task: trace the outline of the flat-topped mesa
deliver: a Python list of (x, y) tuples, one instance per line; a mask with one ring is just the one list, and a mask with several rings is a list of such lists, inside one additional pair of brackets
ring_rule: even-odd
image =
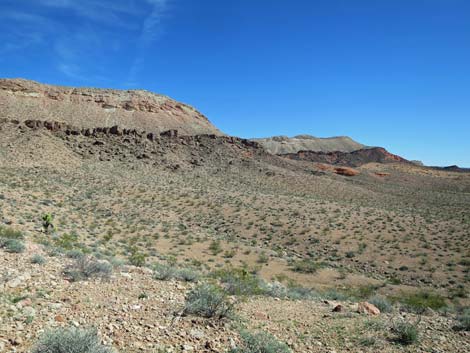
[(279, 136), (251, 139), (258, 142), (269, 152), (273, 154), (283, 155), (285, 154), (296, 153), (300, 151), (329, 152), (335, 151), (348, 152), (367, 148), (368, 147), (357, 142), (346, 136), (340, 136), (324, 138), (320, 138), (308, 135), (299, 135), (293, 137)]
[(22, 79), (0, 79), (0, 117), (23, 121), (27, 120), (60, 121), (82, 128), (92, 128), (98, 126), (110, 127), (117, 125), (123, 128), (148, 130), (161, 132), (171, 130), (176, 130), (185, 135), (207, 134), (224, 135), (206, 117), (191, 106), (178, 102), (168, 97), (142, 90), (123, 90), (88, 88), (77, 88), (49, 85)]

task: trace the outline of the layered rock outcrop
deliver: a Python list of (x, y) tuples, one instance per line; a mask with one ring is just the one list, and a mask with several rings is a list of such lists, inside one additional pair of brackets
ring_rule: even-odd
[(141, 129), (161, 132), (171, 130), (177, 130), (184, 135), (208, 134), (223, 135), (206, 117), (191, 106), (178, 102), (168, 97), (141, 90), (122, 90), (87, 88), (77, 88), (47, 85), (23, 79), (0, 79), (0, 117), (22, 121), (34, 119), (44, 121), (58, 121), (81, 128), (92, 128), (98, 126), (109, 127), (117, 125), (127, 129)]

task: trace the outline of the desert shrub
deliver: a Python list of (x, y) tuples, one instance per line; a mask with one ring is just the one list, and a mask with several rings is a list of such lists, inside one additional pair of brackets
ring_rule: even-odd
[(392, 311), (393, 307), (386, 297), (376, 295), (368, 299), (368, 302), (376, 306), (381, 312), (388, 313)]
[(435, 310), (444, 309), (447, 305), (444, 297), (440, 296), (439, 294), (428, 291), (422, 291), (414, 293), (401, 295), (398, 299), (406, 308), (414, 312), (422, 313), (428, 308)]
[(96, 330), (71, 328), (61, 328), (53, 331), (50, 331), (44, 334), (33, 348), (31, 353), (113, 353), (114, 350), (101, 344), (98, 336)]
[(77, 246), (78, 242), (78, 235), (76, 234), (71, 234), (65, 233), (60, 236), (55, 238), (54, 240), (54, 244), (55, 246), (65, 250), (71, 250), (75, 248)]
[(391, 329), (393, 336), (394, 334), (393, 340), (398, 343), (404, 345), (410, 345), (416, 343), (418, 340), (418, 323), (412, 323), (405, 320), (400, 321), (393, 324)]
[(275, 337), (268, 333), (264, 332), (251, 333), (244, 331), (241, 334), (242, 343), (241, 341), (241, 347), (237, 348), (231, 350), (230, 353), (291, 353), (291, 351), (285, 343), (278, 341)]
[(214, 255), (216, 255), (223, 251), (222, 250), (221, 244), (219, 240), (213, 240), (210, 245), (209, 247), (209, 251), (210, 249), (212, 253)]
[(62, 248), (60, 248), (51, 246), (47, 248), (47, 255), (51, 257), (57, 257), (63, 255), (64, 252)]
[(41, 265), (45, 263), (46, 261), (44, 257), (38, 254), (36, 254), (32, 256), (30, 261), (31, 261), (32, 264), (39, 264)]
[(2, 238), (4, 239), (0, 239), (0, 248), (4, 248), (6, 252), (13, 253), (20, 253), (24, 251), (25, 250), (25, 246), (23, 242), (17, 239), (13, 238)]
[(24, 237), (22, 233), (12, 228), (0, 226), (0, 238), (9, 239), (16, 239), (20, 240), (24, 239)]
[(184, 312), (186, 314), (190, 314), (208, 318), (223, 318), (231, 316), (233, 310), (233, 306), (228, 300), (226, 293), (220, 288), (211, 284), (201, 284), (191, 290), (187, 297)]
[(375, 346), (377, 343), (377, 339), (373, 336), (364, 336), (359, 339), (359, 344), (363, 346), (370, 347)]
[(265, 264), (269, 262), (269, 257), (265, 252), (261, 252), (258, 257), (257, 262), (261, 264)]
[(459, 314), (457, 316), (458, 325), (457, 328), (461, 330), (470, 331), (470, 308), (467, 307)]
[(302, 300), (311, 299), (319, 296), (318, 295), (312, 290), (311, 289), (299, 286), (289, 286), (287, 289), (286, 296), (288, 299), (297, 300)]
[(198, 281), (200, 277), (200, 273), (197, 271), (193, 269), (189, 268), (183, 268), (176, 271), (175, 277), (179, 280), (187, 282), (196, 282)]
[(154, 266), (154, 275), (153, 277), (158, 280), (170, 280), (174, 278), (176, 274), (176, 268), (170, 265), (166, 264), (159, 264), (159, 263)]
[(323, 298), (331, 300), (346, 301), (351, 299), (352, 298), (348, 295), (342, 292), (335, 289), (330, 289), (325, 292), (322, 295)]
[(131, 253), (129, 257), (129, 263), (134, 266), (141, 267), (145, 265), (146, 259), (146, 255), (140, 252), (136, 249), (135, 248), (131, 250)]
[(292, 265), (292, 270), (296, 272), (303, 273), (311, 274), (317, 272), (317, 270), (321, 268), (323, 264), (313, 261), (314, 260), (304, 259), (306, 260), (295, 261)]
[(287, 297), (287, 288), (279, 282), (275, 282), (271, 283), (263, 282), (261, 286), (263, 295), (269, 296), (277, 298), (283, 298)]
[(261, 295), (265, 293), (265, 289), (263, 287), (263, 281), (258, 276), (253, 274), (249, 272), (245, 269), (222, 269), (224, 270), (219, 270), (213, 273), (214, 277), (219, 279), (222, 285), (226, 292), (232, 295)]
[(65, 267), (64, 271), (64, 275), (72, 281), (76, 281), (85, 280), (92, 278), (110, 279), (109, 278), (112, 272), (112, 266), (107, 262), (97, 260), (91, 257), (84, 256), (75, 260), (73, 263)]
[(78, 259), (85, 256), (85, 255), (81, 250), (75, 249), (73, 250), (71, 250), (67, 251), (65, 255), (69, 258), (74, 259)]

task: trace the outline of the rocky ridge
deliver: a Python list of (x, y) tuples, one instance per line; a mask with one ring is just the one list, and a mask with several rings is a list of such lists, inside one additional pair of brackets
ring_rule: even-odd
[(362, 149), (350, 152), (333, 151), (329, 152), (301, 151), (295, 153), (284, 154), (281, 156), (292, 159), (337, 165), (356, 167), (369, 163), (405, 163), (410, 164), (413, 163), (397, 155), (392, 154), (385, 149), (380, 147), (373, 147), (375, 148)]
[(290, 138), (286, 136), (278, 136), (267, 138), (257, 138), (252, 140), (260, 143), (269, 153), (281, 155), (284, 154), (296, 153), (300, 151), (329, 152), (335, 151), (346, 152), (351, 152), (357, 150), (366, 148), (366, 146), (357, 142), (346, 136), (342, 136), (325, 138), (320, 138), (308, 135), (300, 135)]
[(48, 85), (32, 81), (20, 79), (0, 79), (0, 116), (21, 121), (32, 119), (47, 121), (61, 121), (82, 128), (90, 128), (98, 126), (107, 127), (117, 125), (130, 129), (140, 129), (161, 131), (175, 129), (186, 135), (201, 134), (223, 135), (206, 117), (191, 106), (178, 102), (168, 97), (141, 90), (123, 90), (88, 88), (77, 88)]

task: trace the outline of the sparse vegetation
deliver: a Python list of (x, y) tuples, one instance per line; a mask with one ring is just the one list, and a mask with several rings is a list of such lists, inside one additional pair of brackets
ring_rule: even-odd
[(101, 344), (97, 334), (96, 330), (90, 329), (66, 328), (62, 328), (50, 331), (42, 335), (38, 343), (32, 348), (32, 353), (111, 353), (115, 352), (114, 350)]
[(394, 341), (400, 344), (405, 345), (410, 345), (416, 343), (418, 340), (418, 326), (419, 322), (417, 323), (412, 323), (409, 321), (404, 320), (400, 320), (400, 321), (393, 323), (392, 328), (393, 337)]
[(428, 308), (435, 310), (438, 310), (446, 307), (447, 305), (445, 298), (438, 294), (430, 291), (422, 291), (413, 293), (403, 294), (397, 299), (408, 309), (420, 313), (424, 312)]
[(46, 262), (46, 259), (42, 256), (38, 254), (36, 254), (31, 257), (31, 263), (36, 264), (42, 265), (43, 264)]
[(457, 329), (468, 331), (470, 331), (470, 308), (466, 307), (468, 308), (464, 308), (457, 316), (458, 326), (457, 324)]
[(209, 318), (215, 318), (219, 319), (229, 317), (232, 315), (233, 307), (229, 301), (224, 291), (215, 285), (205, 283), (197, 286), (187, 295), (184, 313)]
[(384, 313), (388, 313), (392, 312), (393, 308), (393, 307), (389, 300), (385, 297), (376, 295), (377, 296), (372, 297), (368, 299), (368, 302), (376, 306), (380, 311)]
[(24, 251), (25, 250), (25, 246), (23, 242), (17, 239), (0, 239), (0, 248), (4, 248), (6, 252), (13, 253), (20, 253)]
[(286, 344), (276, 339), (275, 337), (268, 333), (264, 332), (251, 333), (246, 331), (241, 332), (242, 343), (240, 348), (231, 349), (230, 353), (290, 353), (292, 352)]
[(99, 261), (91, 257), (84, 256), (77, 259), (71, 264), (65, 267), (64, 271), (64, 275), (69, 279), (74, 282), (82, 280), (86, 280), (94, 278), (109, 279), (112, 272), (112, 266), (107, 262), (103, 261)]

